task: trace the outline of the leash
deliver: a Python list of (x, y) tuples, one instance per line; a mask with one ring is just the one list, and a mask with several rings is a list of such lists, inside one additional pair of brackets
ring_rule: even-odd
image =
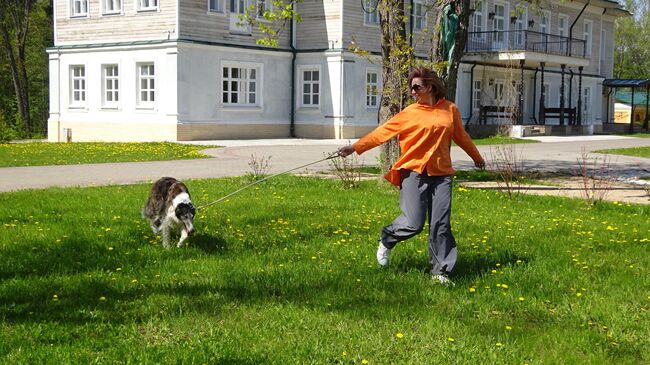
[(216, 200), (212, 202), (196, 207), (196, 210), (200, 210), (208, 207), (224, 200), (230, 197), (239, 193), (244, 190), (277, 176), (312, 165), (335, 158), (341, 155), (337, 152), (333, 152), (326, 157), (317, 161), (311, 162), (294, 168), (271, 175), (247, 185)]

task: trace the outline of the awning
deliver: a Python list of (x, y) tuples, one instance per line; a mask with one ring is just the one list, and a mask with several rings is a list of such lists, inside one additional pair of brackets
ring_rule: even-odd
[(650, 85), (650, 79), (605, 79), (603, 82), (603, 86), (615, 88), (630, 87), (644, 87)]

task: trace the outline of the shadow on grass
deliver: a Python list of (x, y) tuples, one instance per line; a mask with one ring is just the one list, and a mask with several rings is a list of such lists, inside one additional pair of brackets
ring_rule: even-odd
[(211, 254), (221, 254), (226, 253), (228, 249), (226, 241), (223, 237), (199, 233), (191, 236), (188, 240), (188, 244), (190, 247), (194, 247), (206, 253)]

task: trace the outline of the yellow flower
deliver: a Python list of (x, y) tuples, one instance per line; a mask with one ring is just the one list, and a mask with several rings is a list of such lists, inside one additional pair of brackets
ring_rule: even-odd
[(106, 297), (103, 296), (99, 298), (99, 301), (105, 302), (106, 301)]
[(404, 337), (405, 336), (401, 333), (396, 333), (396, 334), (395, 336), (400, 339)]
[(369, 363), (368, 360), (364, 359), (362, 359), (361, 363), (364, 364), (368, 364)]
[(510, 330), (512, 330), (512, 327), (510, 326), (505, 326), (505, 329), (509, 331)]
[(521, 296), (517, 299), (520, 301), (524, 301), (525, 299), (525, 298)]
[(450, 337), (447, 339), (449, 342), (453, 342), (456, 340), (454, 338)]
[(474, 287), (470, 287), (472, 288), (469, 288), (469, 292), (472, 293), (476, 292), (476, 289)]
[(499, 342), (498, 343), (497, 341), (496, 346), (499, 347), (503, 346), (503, 344)]

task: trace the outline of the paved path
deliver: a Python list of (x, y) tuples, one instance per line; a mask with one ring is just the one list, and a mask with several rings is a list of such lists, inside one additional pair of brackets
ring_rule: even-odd
[[(172, 161), (114, 163), (56, 166), (0, 168), (0, 192), (28, 189), (35, 189), (59, 186), (64, 187), (138, 183), (152, 181), (162, 176), (172, 176), (181, 179), (239, 176), (252, 171), (248, 165), (252, 155), (271, 157), (269, 164), (271, 168), (270, 173), (285, 171), (323, 158), (326, 154), (334, 151), (340, 146), (353, 141), (335, 140), (276, 139), (270, 140), (207, 141), (190, 143), (206, 145), (205, 153), (213, 157), (208, 159)], [(579, 159), (583, 149), (589, 152), (601, 149), (627, 147), (650, 146), (650, 139), (615, 136), (583, 136), (579, 137), (538, 137), (543, 143), (515, 145), (515, 150), (528, 169), (547, 171), (577, 171)], [(628, 176), (650, 176), (650, 159), (621, 156), (611, 156), (612, 163), (619, 168), (621, 175)], [(451, 149), (454, 166), (459, 169), (468, 169), (473, 167), (471, 160), (458, 146)], [(377, 148), (364, 154), (360, 157), (366, 165), (376, 165), (379, 149)], [(478, 146), (481, 152), (488, 161), (495, 155), (497, 146)], [(317, 171), (328, 169), (328, 162), (320, 162), (301, 171)], [(223, 148), (213, 148), (209, 146), (226, 146)]]

